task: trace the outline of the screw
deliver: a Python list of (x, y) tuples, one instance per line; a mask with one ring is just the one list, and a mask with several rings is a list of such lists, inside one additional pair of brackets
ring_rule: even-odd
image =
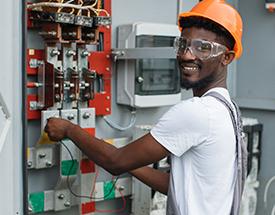
[(110, 100), (110, 96), (106, 96), (106, 99), (109, 100)]
[(90, 53), (86, 50), (84, 50), (81, 55), (82, 57), (86, 57), (90, 55)]
[(121, 185), (122, 186), (119, 186), (118, 190), (121, 191), (125, 190), (125, 187)]
[(33, 210), (30, 205), (29, 207), (28, 205), (28, 212), (32, 212)]
[(68, 97), (73, 100), (75, 99), (75, 94), (72, 94)]
[(65, 198), (65, 195), (63, 194), (59, 194), (58, 197), (58, 199), (62, 199), (61, 200)]
[(60, 100), (60, 96), (61, 95), (57, 94), (55, 95), (55, 99), (59, 101)]
[(52, 49), (50, 55), (53, 57), (59, 55), (61, 53), (56, 49)]
[(52, 166), (52, 162), (51, 161), (47, 161), (46, 164), (47, 167), (51, 167)]
[(37, 102), (33, 101), (31, 101), (30, 104), (30, 110), (37, 110), (38, 106), (37, 107)]
[(104, 109), (108, 112), (111, 110), (108, 108)]
[(76, 32), (69, 32), (68, 35), (74, 37), (77, 35)]
[(83, 114), (83, 118), (86, 119), (88, 119), (90, 117), (90, 113), (86, 112)]
[(106, 71), (110, 71), (110, 68), (108, 67), (106, 67)]
[(145, 80), (143, 78), (139, 76), (137, 79), (138, 84), (139, 83), (141, 83)]
[(90, 99), (90, 93), (87, 93), (83, 96), (87, 99)]
[(66, 54), (68, 57), (73, 56), (77, 53), (73, 50), (68, 50)]
[(68, 201), (67, 200), (64, 204), (65, 207), (70, 207), (70, 202)]
[(90, 34), (86, 34), (86, 37), (94, 38), (95, 36), (95, 34), (93, 33), (88, 33)]
[(40, 154), (39, 155), (40, 160), (41, 159), (46, 157), (46, 154), (44, 153)]
[(28, 161), (27, 164), (27, 165), (29, 168), (32, 167), (32, 161)]
[(73, 114), (69, 114), (68, 116), (67, 114), (67, 119), (69, 120), (73, 120), (75, 118)]

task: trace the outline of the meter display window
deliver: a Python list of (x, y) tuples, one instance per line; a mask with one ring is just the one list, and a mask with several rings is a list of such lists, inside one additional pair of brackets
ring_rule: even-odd
[[(179, 71), (178, 71), (176, 59), (140, 59), (136, 61), (136, 78), (135, 93), (141, 95), (155, 95), (174, 94), (180, 92)], [(142, 48), (143, 47), (173, 47), (174, 37), (160, 36), (153, 36), (144, 35), (136, 37), (136, 47)]]
[(176, 59), (143, 59), (137, 61), (136, 68), (136, 84), (135, 93), (141, 95), (152, 95), (171, 94), (180, 93), (179, 80), (179, 74), (176, 63)]
[(141, 35), (136, 37), (136, 46), (137, 48), (150, 47), (173, 47), (173, 45), (175, 37), (163, 36), (157, 36), (145, 35)]

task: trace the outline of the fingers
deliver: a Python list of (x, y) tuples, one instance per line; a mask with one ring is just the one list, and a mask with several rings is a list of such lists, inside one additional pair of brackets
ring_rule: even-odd
[(50, 140), (54, 141), (58, 141), (66, 137), (66, 133), (68, 125), (68, 124), (67, 120), (62, 119), (53, 117), (48, 119), (47, 118), (47, 122), (45, 127), (44, 130), (47, 133)]

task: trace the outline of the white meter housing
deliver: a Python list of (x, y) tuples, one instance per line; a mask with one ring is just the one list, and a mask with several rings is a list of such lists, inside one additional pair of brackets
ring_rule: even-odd
[(178, 70), (176, 59), (176, 54), (173, 47), (174, 38), (180, 35), (180, 31), (176, 25), (149, 23), (132, 23), (134, 24), (123, 25), (118, 27), (118, 48), (113, 51), (113, 53), (116, 57), (117, 61), (116, 67), (117, 75), (117, 103), (141, 108), (150, 107), (156, 107), (176, 104), (181, 100), (179, 71)]

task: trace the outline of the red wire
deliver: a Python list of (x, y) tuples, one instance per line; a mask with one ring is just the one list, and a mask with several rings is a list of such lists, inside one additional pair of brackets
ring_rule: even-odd
[[(115, 189), (119, 191), (117, 192), (119, 192), (121, 196), (123, 201), (123, 205), (122, 208), (118, 209), (110, 210), (101, 210), (95, 209), (95, 212), (102, 213), (116, 213), (124, 211), (126, 207), (126, 200), (122, 192), (123, 191), (120, 191), (115, 185)], [(98, 175), (98, 170), (95, 177), (95, 182)], [(112, 180), (114, 180), (114, 176), (112, 176)], [(92, 192), (93, 193), (94, 191), (94, 187)]]
[(97, 178), (99, 174), (99, 170), (97, 166), (96, 168), (96, 174), (94, 180), (92, 184), (92, 189), (90, 197), (92, 198), (95, 188)]
[(116, 213), (124, 211), (126, 207), (126, 200), (123, 194), (120, 190), (116, 188), (119, 192), (122, 198), (123, 202), (123, 207), (119, 209), (111, 210), (97, 210), (96, 208), (95, 212), (104, 213)]
[[(121, 196), (123, 201), (123, 205), (122, 208), (113, 210), (99, 210), (95, 209), (95, 212), (104, 213), (116, 213), (124, 211), (126, 207), (126, 200), (122, 192), (123, 191), (120, 191), (115, 185), (115, 189), (119, 192)], [(99, 173), (99, 169), (97, 167), (96, 169), (95, 178), (92, 184), (92, 188), (91, 195), (90, 195), (92, 199), (93, 194), (95, 190), (96, 181), (98, 177)], [(112, 176), (112, 180), (114, 180), (114, 178), (116, 177)], [(104, 197), (103, 198), (104, 200)]]

